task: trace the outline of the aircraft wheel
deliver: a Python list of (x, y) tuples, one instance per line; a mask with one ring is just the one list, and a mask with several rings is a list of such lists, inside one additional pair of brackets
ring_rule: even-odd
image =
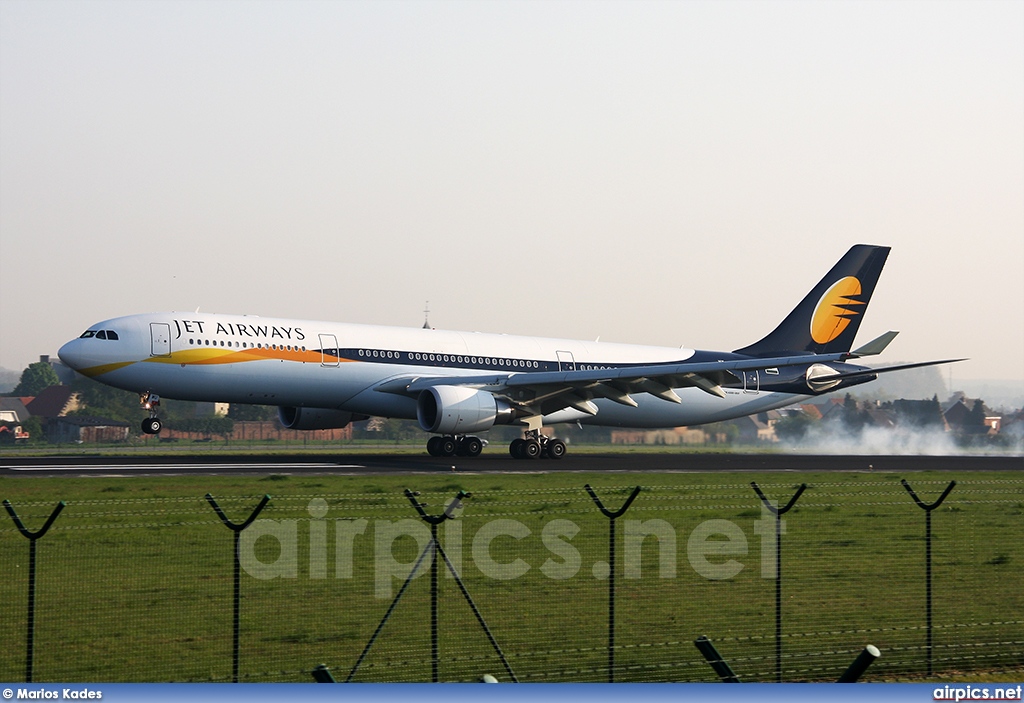
[(520, 438), (517, 438), (510, 443), (509, 448), (510, 455), (515, 459), (519, 459), (523, 458), (522, 453), (522, 445), (526, 441)]
[(457, 444), (453, 437), (443, 437), (438, 445), (441, 456), (449, 457), (455, 455), (457, 450)]
[(524, 440), (521, 450), (521, 456), (525, 459), (536, 459), (540, 457), (542, 449), (539, 442), (534, 439)]
[(557, 460), (563, 458), (567, 450), (565, 443), (562, 440), (554, 439), (547, 443), (546, 450), (546, 455), (548, 458)]
[(142, 431), (146, 434), (156, 435), (162, 430), (162, 424), (159, 418), (147, 418), (142, 421)]
[(442, 438), (438, 436), (433, 436), (428, 439), (426, 447), (429, 455), (436, 457), (442, 456), (439, 446)]
[(483, 449), (483, 445), (480, 439), (473, 436), (463, 438), (463, 439), (459, 444), (459, 454), (468, 457), (474, 457), (479, 456)]

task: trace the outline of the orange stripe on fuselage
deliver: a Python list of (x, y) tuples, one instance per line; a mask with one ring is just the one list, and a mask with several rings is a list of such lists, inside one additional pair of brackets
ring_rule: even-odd
[(87, 377), (91, 378), (111, 372), (130, 365), (137, 362), (130, 361), (125, 362), (118, 362), (107, 364), (99, 365), (82, 369), (78, 369), (77, 372)]
[(321, 363), (325, 358), (329, 361), (348, 362), (353, 360), (323, 354), (318, 351), (293, 349), (289, 350), (281, 348), (275, 349), (265, 347), (233, 350), (207, 348), (187, 349), (175, 352), (165, 357), (152, 357), (143, 361), (155, 363), (198, 365), (231, 364), (273, 359), (303, 363)]
[[(202, 348), (177, 351), (168, 356), (152, 357), (140, 360), (140, 362), (182, 365), (208, 365), (231, 364), (274, 359), (285, 361), (320, 364), (325, 360), (330, 363), (341, 362), (353, 362), (357, 360), (325, 355), (318, 351), (309, 351), (262, 348), (229, 351), (225, 349)], [(128, 361), (99, 365), (78, 370), (81, 374), (91, 378), (115, 371), (138, 362)]]

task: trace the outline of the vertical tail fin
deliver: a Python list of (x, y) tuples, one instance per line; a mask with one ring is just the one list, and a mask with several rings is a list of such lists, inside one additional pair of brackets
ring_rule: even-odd
[(759, 341), (734, 352), (751, 356), (768, 356), (786, 352), (832, 353), (849, 351), (851, 347), (890, 249), (886, 247), (867, 245), (855, 245), (844, 256), (821, 280), (775, 330)]

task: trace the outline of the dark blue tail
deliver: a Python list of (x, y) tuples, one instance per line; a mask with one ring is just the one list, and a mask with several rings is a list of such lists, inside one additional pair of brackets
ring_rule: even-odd
[(773, 356), (790, 352), (831, 353), (850, 351), (866, 309), (889, 252), (889, 247), (866, 245), (854, 245), (847, 253), (811, 291), (774, 331), (756, 343), (735, 351), (740, 354), (758, 357)]

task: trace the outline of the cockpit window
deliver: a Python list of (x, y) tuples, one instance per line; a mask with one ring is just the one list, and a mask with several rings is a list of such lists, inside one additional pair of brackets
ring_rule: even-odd
[(80, 336), (80, 339), (93, 338), (107, 340), (119, 340), (118, 333), (113, 330), (88, 330)]

